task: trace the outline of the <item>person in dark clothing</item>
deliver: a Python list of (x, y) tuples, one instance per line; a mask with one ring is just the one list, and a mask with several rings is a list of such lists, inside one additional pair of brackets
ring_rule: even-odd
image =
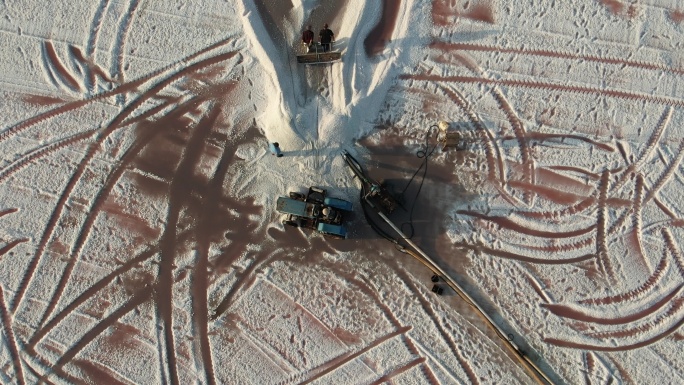
[(328, 28), (328, 24), (324, 24), (324, 28), (320, 30), (319, 35), (320, 42), (322, 46), (324, 52), (328, 52), (331, 48), (331, 44), (334, 40), (334, 35), (333, 31)]
[(314, 33), (311, 28), (313, 27), (309, 25), (302, 35), (302, 42), (307, 48), (307, 52), (311, 52), (311, 44), (313, 43), (314, 37)]

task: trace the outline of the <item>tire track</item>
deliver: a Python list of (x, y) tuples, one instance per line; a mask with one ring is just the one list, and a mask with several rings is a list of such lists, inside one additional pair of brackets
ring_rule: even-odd
[(606, 204), (607, 196), (607, 191), (609, 183), (609, 171), (603, 171), (599, 185), (599, 194), (597, 215), (596, 238), (596, 260), (599, 268), (607, 279), (612, 283), (614, 283), (614, 276), (607, 245), (607, 226), (608, 216)]
[(22, 155), (12, 163), (0, 171), (0, 182), (5, 180), (10, 176), (43, 157), (77, 142), (87, 139), (97, 134), (98, 129), (93, 129), (70, 136), (40, 147)]
[(58, 285), (51, 298), (48, 302), (48, 306), (43, 313), (39, 325), (43, 325), (52, 314), (58, 303), (76, 265), (80, 258), (84, 246), (90, 234), (91, 229), (101, 210), (102, 206), (109, 196), (112, 190), (125, 171), (127, 167), (148, 144), (169, 125), (180, 120), (182, 116), (202, 101), (193, 98), (179, 106), (156, 124), (146, 130), (123, 155), (118, 161), (115, 168), (111, 171), (97, 195), (92, 199), (92, 203), (87, 212), (86, 218), (77, 233), (75, 242), (71, 247), (67, 264), (61, 275)]
[(110, 273), (93, 284), (67, 305), (53, 318), (39, 329), (33, 333), (27, 344), (27, 350), (32, 351), (39, 342), (55, 327), (63, 321), (79, 307), (88, 300), (94, 298), (97, 293), (105, 288), (116, 279), (125, 273), (135, 268), (140, 264), (148, 260), (158, 253), (159, 248), (156, 246), (148, 249), (126, 262)]
[[(492, 134), (482, 123), (477, 116), (468, 102), (460, 95), (456, 92), (441, 85), (437, 86), (444, 91), (450, 99), (456, 103), (461, 109), (465, 113), (469, 116), (469, 120), (475, 125), (477, 134), (481, 139), (485, 149), (485, 156), (487, 160), (488, 179), (493, 182), (496, 189), (501, 195), (502, 198), (514, 206), (518, 206), (522, 204), (505, 189), (506, 184), (505, 167), (500, 151)], [(499, 175), (497, 176), (497, 170)]]
[(584, 322), (593, 323), (603, 325), (618, 325), (633, 322), (644, 318), (655, 313), (658, 310), (670, 302), (681, 290), (684, 285), (681, 284), (669, 293), (650, 305), (649, 307), (629, 315), (622, 315), (614, 318), (601, 316), (596, 316), (583, 311), (566, 305), (556, 304), (539, 304), (546, 308), (552, 313), (563, 318), (567, 318)]
[(1, 257), (19, 244), (29, 241), (29, 239), (27, 238), (19, 238), (21, 239), (17, 239), (10, 242), (6, 245), (1, 248), (0, 249), (0, 257)]
[(509, 218), (505, 217), (490, 216), (473, 211), (461, 210), (457, 210), (456, 214), (464, 215), (491, 222), (501, 227), (523, 234), (538, 237), (554, 239), (569, 238), (587, 234), (593, 231), (597, 228), (597, 225), (591, 225), (585, 228), (563, 232), (549, 231), (529, 228), (517, 223)]
[(52, 367), (54, 371), (62, 371), (63, 367), (73, 359), (81, 351), (91, 343), (95, 339), (124, 316), (137, 307), (152, 299), (154, 292), (154, 285), (152, 285), (136, 293), (128, 302), (99, 322), (87, 332), (73, 345), (63, 353), (63, 354)]
[(595, 366), (593, 355), (591, 352), (583, 352), (582, 355), (584, 359), (585, 368), (586, 370), (584, 374), (585, 382), (586, 385), (591, 385), (592, 381), (591, 382), (591, 377), (593, 374)]
[(12, 326), (12, 320), (5, 303), (3, 286), (0, 284), (0, 316), (3, 327), (5, 331), (5, 337), (7, 341), (7, 345), (9, 350), (9, 354), (14, 367), (15, 376), (19, 384), (26, 384), (22, 366), (21, 364), (19, 350)]
[(372, 383), (370, 385), (378, 385), (387, 382), (391, 382), (392, 378), (405, 372), (418, 365), (422, 364), (426, 361), (426, 357), (420, 357), (406, 364), (401, 366), (394, 369), (389, 373), (382, 376)]
[[(204, 54), (229, 43), (230, 39), (226, 39), (213, 44), (176, 62), (172, 63), (128, 83), (126, 83), (112, 90), (102, 92), (92, 97), (68, 103), (24, 120), (8, 128), (0, 133), (0, 143), (28, 128), (43, 121), (59, 115), (63, 113), (71, 111), (93, 102), (115, 96), (121, 93), (137, 91), (138, 87), (146, 83), (155, 77), (164, 73), (175, 67), (185, 64)], [(204, 68), (201, 61), (196, 63), (190, 64), (187, 68), (200, 64), (200, 66), (197, 70)]]
[[(535, 141), (544, 142), (548, 140), (561, 139), (557, 142), (563, 143), (567, 139), (577, 140), (588, 144), (603, 151), (610, 152), (616, 152), (615, 148), (605, 143), (602, 143), (580, 135), (570, 134), (559, 134), (536, 132), (525, 132), (523, 139), (527, 141)], [(559, 168), (563, 168), (579, 172), (583, 174), (595, 174), (580, 168), (569, 166), (556, 166)], [(502, 140), (518, 140), (517, 136), (504, 136), (499, 139)], [(595, 179), (599, 179), (597, 175)]]
[(451, 43), (443, 41), (433, 41), (428, 47), (444, 51), (467, 51), (496, 52), (537, 56), (583, 61), (594, 62), (652, 70), (663, 71), (680, 75), (684, 74), (684, 69), (680, 69), (667, 66), (663, 64), (652, 63), (612, 57), (602, 57), (594, 55), (584, 55), (554, 50), (539, 50), (523, 48), (506, 48), (481, 44), (461, 43)]
[(19, 211), (19, 209), (17, 208), (9, 208), (11, 209), (7, 209), (0, 211), (0, 217), (2, 217), (9, 214)]
[[(94, 94), (94, 89), (97, 85), (97, 77), (98, 77), (107, 82), (114, 83), (114, 81), (109, 74), (106, 73), (100, 66), (95, 63), (93, 59), (88, 59), (78, 47), (71, 45), (69, 47), (69, 53), (73, 61), (79, 64), (79, 68), (83, 68), (84, 76), (84, 82), (86, 90), (86, 96), (90, 97)], [(122, 82), (116, 82), (120, 84)]]
[[(76, 172), (73, 174), (59, 198), (56, 206), (51, 214), (40, 241), (36, 252), (32, 258), (26, 271), (21, 280), (14, 299), (12, 310), (16, 312), (21, 304), (25, 293), (32, 281), (40, 259), (51, 237), (57, 226), (63, 210), (66, 205), (66, 201), (69, 197), (75, 186), (85, 170), (85, 166), (77, 168)], [(95, 150), (91, 145), (83, 156), (80, 164), (86, 164), (88, 160), (94, 156)]]
[(648, 192), (645, 199), (644, 198), (644, 203), (648, 203), (657, 196), (658, 192), (669, 182), (672, 177), (679, 168), (680, 163), (684, 157), (684, 139), (682, 139), (676, 151), (675, 159), (669, 164), (665, 171), (657, 180), (653, 186)]
[[(529, 183), (533, 183), (533, 176), (534, 166), (531, 161), (529, 147), (525, 139), (525, 129), (523, 125), (512, 106), (503, 93), (496, 85), (496, 83), (491, 83), (495, 85), (491, 89), (492, 96), (507, 119), (512, 128), (519, 147), (523, 166), (523, 180)], [(459, 54), (454, 54), (455, 59), (460, 62), (473, 73), (478, 74), (481, 78), (486, 79), (486, 72), (475, 62)], [(532, 197), (529, 194), (524, 194), (524, 202), (530, 205)]]
[(51, 215), (40, 242), (37, 251), (34, 255), (21, 282), (13, 303), (13, 311), (17, 310), (29, 285), (32, 280), (39, 261), (55, 229), (64, 208), (67, 200), (91, 159), (94, 157), (96, 151), (111, 133), (115, 130), (139, 107), (147, 100), (178, 79), (190, 73), (231, 58), (238, 52), (229, 52), (208, 58), (184, 68), (170, 75), (156, 83), (151, 89), (145, 92), (120, 112), (110, 123), (107, 127), (100, 132), (96, 141), (91, 144), (85, 154), (61, 195)]
[(548, 244), (541, 246), (507, 243), (510, 245), (520, 248), (525, 248), (529, 250), (541, 251), (549, 253), (563, 253), (578, 250), (582, 248), (587, 247), (593, 245), (595, 239), (594, 235), (586, 238), (572, 243), (566, 244), (560, 244), (556, 243), (552, 244)]
[(263, 260), (254, 260), (247, 269), (245, 269), (241, 275), (228, 291), (214, 311), (210, 319), (211, 321), (215, 321), (226, 311), (231, 307), (235, 300), (236, 296), (242, 288), (243, 286), (250, 287), (254, 282), (255, 278), (253, 275), (254, 271), (259, 267), (270, 262), (274, 256), (273, 254)]
[(611, 188), (612, 190), (617, 191), (621, 189), (624, 184), (633, 173), (641, 169), (644, 163), (650, 158), (657, 146), (663, 134), (671, 119), (673, 111), (673, 107), (667, 107), (663, 113), (655, 129), (647, 142), (645, 147), (635, 162), (628, 166), (628, 167), (620, 176), (618, 180)]
[[(99, 32), (102, 25), (102, 21), (107, 8), (109, 4), (109, 0), (100, 0), (92, 19), (88, 37), (85, 49), (85, 55), (95, 61), (96, 53), (95, 47), (96, 47), (99, 36)], [(85, 77), (86, 81), (85, 88), (90, 95), (94, 90), (96, 86), (93, 72), (90, 67), (86, 65), (83, 70), (87, 73)]]
[(548, 184), (549, 185), (541, 184), (534, 184), (517, 180), (511, 180), (507, 185), (512, 188), (517, 188), (524, 191), (525, 194), (534, 194), (542, 198), (555, 204), (566, 206), (572, 204), (576, 204), (576, 202), (585, 200), (587, 197), (576, 192), (564, 191)]
[(655, 194), (653, 200), (655, 205), (659, 208), (668, 216), (673, 220), (677, 220), (678, 218), (671, 209), (666, 206)]
[[(496, 87), (492, 87), (492, 93), (494, 98), (502, 111), (503, 111), (512, 127), (520, 149), (520, 153), (523, 166), (523, 180), (528, 183), (533, 183), (534, 164), (531, 160), (529, 147), (525, 138), (526, 134), (524, 126), (511, 105), (501, 91)], [(524, 194), (524, 202), (529, 205), (533, 204), (533, 196), (526, 191)]]
[[(356, 351), (344, 353), (328, 361), (321, 364), (305, 373), (309, 376), (298, 383), (302, 385), (311, 383), (340, 368), (376, 347), (380, 346), (385, 342), (395, 337), (404, 335), (413, 328), (411, 326), (407, 326), (398, 329), (375, 340), (365, 347)], [(284, 381), (279, 382), (278, 385), (286, 385), (299, 380), (304, 376), (301, 374), (297, 374)]]
[(663, 96), (657, 96), (614, 89), (604, 89), (587, 86), (577, 86), (557, 84), (526, 80), (502, 79), (490, 79), (479, 77), (457, 76), (419, 75), (411, 75), (403, 74), (398, 77), (404, 80), (409, 79), (432, 82), (459, 83), (478, 83), (517, 87), (530, 88), (555, 91), (562, 91), (584, 95), (587, 94), (592, 94), (636, 101), (648, 102), (676, 107), (684, 107), (684, 100)]
[[(575, 167), (571, 166), (558, 165), (554, 166), (546, 166), (545, 168), (553, 170), (564, 171), (575, 172), (584, 176), (592, 180), (596, 181), (600, 180), (600, 176), (597, 173), (591, 172), (583, 168)], [(597, 142), (593, 145), (598, 145), (599, 143)]]
[[(671, 326), (666, 330), (648, 339), (636, 343), (620, 346), (615, 346), (593, 345), (588, 343), (584, 343), (564, 340), (557, 338), (544, 338), (545, 342), (555, 345), (568, 348), (602, 351), (609, 351), (616, 352), (636, 349), (650, 345), (668, 336), (677, 330), (684, 322), (684, 317), (679, 319)], [(650, 329), (656, 328), (658, 324), (663, 323), (666, 318), (671, 316), (681, 309), (684, 299), (680, 298), (674, 301), (674, 305), (664, 314), (660, 316), (654, 321), (645, 324), (632, 329), (598, 333), (594, 333), (593, 337), (602, 340), (607, 340), (632, 336), (646, 332)]]
[(463, 355), (457, 344), (452, 337), (452, 336), (447, 333), (445, 328), (440, 321), (440, 317), (435, 312), (426, 299), (421, 290), (417, 287), (404, 270), (397, 266), (396, 270), (397, 270), (399, 276), (405, 285), (410, 288), (411, 292), (415, 293), (418, 300), (424, 312), (430, 319), (438, 331), (442, 338), (450, 348), (454, 356), (471, 384), (479, 384), (478, 378), (475, 372)]
[[(114, 77), (118, 77), (119, 81), (122, 82), (125, 80), (125, 75), (123, 65), (125, 46), (128, 34), (139, 5), (139, 0), (130, 0), (128, 8), (123, 14), (123, 16), (118, 26), (115, 40), (112, 52), (112, 60), (110, 68), (110, 72)], [(125, 95), (121, 93), (118, 97), (120, 106), (125, 104)]]
[(44, 60), (48, 65), (48, 70), (64, 85), (69, 89), (76, 92), (82, 92), (82, 87), (60, 60), (51, 41), (45, 40), (43, 43), (43, 54), (45, 55)]
[(643, 243), (643, 232), (642, 211), (644, 200), (644, 193), (645, 189), (643, 176), (639, 173), (636, 178), (632, 212), (632, 225), (630, 230), (635, 248), (634, 252), (637, 253), (640, 258), (640, 263), (649, 271), (652, 269), (644, 252)]
[[(399, 329), (402, 327), (400, 321), (387, 305), (384, 303), (378, 294), (379, 290), (376, 288), (372, 288), (370, 283), (366, 280), (366, 276), (359, 279), (347, 277), (347, 281), (356, 286), (378, 304), (387, 318), (395, 328)], [(420, 357), (420, 353), (413, 341), (407, 334), (403, 334), (403, 339), (410, 353)], [(423, 373), (428, 381), (435, 377), (434, 373), (427, 364)]]
[[(367, 277), (361, 275), (358, 279), (347, 275), (344, 279), (350, 284), (357, 287), (361, 292), (371, 298), (374, 302), (381, 310), (387, 319), (396, 329), (400, 329), (403, 327), (400, 321), (387, 305), (382, 300), (379, 295), (379, 289), (375, 287), (368, 281)], [(417, 356), (421, 356), (412, 339), (405, 333), (402, 337), (410, 353)], [(428, 381), (436, 376), (426, 364), (426, 369), (423, 373)], [(334, 270), (336, 266), (326, 261), (318, 261), (316, 265), (328, 267), (333, 270)]]
[(652, 274), (640, 285), (638, 287), (627, 292), (611, 296), (596, 298), (586, 299), (578, 301), (579, 304), (596, 305), (606, 305), (617, 304), (627, 302), (633, 302), (649, 294), (663, 278), (668, 266), (667, 254), (665, 252)]
[(676, 265), (680, 274), (680, 276), (684, 278), (684, 258), (681, 253), (670, 231), (666, 228), (662, 228), (661, 233), (666, 243), (667, 250), (671, 253), (674, 258)]
[[(192, 273), (193, 313), (193, 321), (199, 335), (196, 347), (202, 358), (205, 380), (208, 384), (212, 385), (216, 383), (211, 352), (211, 347), (208, 334), (208, 279), (210, 238), (208, 232), (197, 226), (195, 226), (198, 252), (197, 262), (194, 267)], [(209, 223), (214, 213), (218, 210), (223, 190), (223, 184), (227, 175), (227, 171), (233, 158), (233, 152), (227, 151), (225, 147), (215, 172), (208, 184), (203, 213), (198, 221)]]
[[(633, 337), (645, 333), (649, 331), (658, 329), (659, 325), (665, 323), (668, 318), (673, 318), (684, 306), (684, 298), (679, 297), (673, 300), (669, 309), (652, 321), (647, 321), (633, 328), (620, 330), (593, 333), (591, 336), (602, 340), (612, 340), (618, 338), (622, 338)], [(645, 341), (635, 344), (629, 346), (641, 347), (649, 345), (677, 330), (684, 322), (684, 317), (682, 317), (671, 327), (665, 331)]]
[(564, 264), (569, 264), (581, 262), (592, 259), (596, 257), (594, 253), (571, 258), (561, 259), (544, 259), (531, 257), (510, 252), (491, 248), (481, 245), (472, 245), (460, 242), (454, 244), (455, 246), (471, 250), (477, 253), (484, 253), (492, 256), (524, 262), (539, 264), (547, 264), (551, 265)]
[(255, 336), (256, 333), (246, 323), (242, 322), (240, 323), (245, 327), (238, 330), (245, 338), (257, 350), (268, 360), (285, 373), (290, 373), (296, 370), (296, 365), (291, 359), (286, 352), (281, 351), (269, 342), (259, 336)]
[(182, 188), (185, 183), (192, 178), (195, 165), (200, 161), (203, 147), (221, 111), (220, 105), (215, 104), (210, 107), (208, 114), (200, 120), (192, 133), (170, 185), (169, 190), (169, 200), (166, 226), (160, 241), (161, 260), (159, 265), (157, 301), (157, 311), (163, 322), (167, 367), (169, 371), (169, 380), (171, 384), (179, 384), (176, 359), (176, 352), (173, 331), (173, 277), (174, 263), (176, 259), (176, 247), (178, 246), (177, 227), (180, 217), (180, 212), (192, 192), (187, 192)]

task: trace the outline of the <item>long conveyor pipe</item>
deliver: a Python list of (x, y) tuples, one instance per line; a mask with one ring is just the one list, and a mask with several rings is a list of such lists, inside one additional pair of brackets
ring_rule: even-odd
[(421, 249), (410, 239), (380, 210), (369, 199), (364, 199), (376, 212), (400, 237), (404, 241), (409, 245), (412, 250), (405, 248), (402, 251), (412, 256), (440, 277), (467, 303), (472, 307), (484, 318), (487, 323), (514, 353), (517, 358), (536, 380), (539, 384), (546, 385), (553, 385), (554, 383), (541, 369), (538, 365), (531, 360), (512, 340), (508, 338), (504, 332), (473, 298), (453, 279), (441, 268)]

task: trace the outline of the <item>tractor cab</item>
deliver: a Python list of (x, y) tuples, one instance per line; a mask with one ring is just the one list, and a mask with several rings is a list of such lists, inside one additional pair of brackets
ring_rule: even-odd
[(279, 197), (276, 202), (276, 210), (285, 215), (282, 221), (283, 225), (311, 229), (329, 237), (342, 239), (346, 238), (347, 231), (343, 224), (345, 213), (353, 211), (352, 203), (338, 198), (326, 197), (326, 190), (316, 187), (310, 187), (309, 191), (306, 195), (298, 192), (290, 192), (288, 197)]

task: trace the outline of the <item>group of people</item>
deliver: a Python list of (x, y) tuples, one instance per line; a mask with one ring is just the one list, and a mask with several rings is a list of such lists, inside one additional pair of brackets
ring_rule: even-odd
[[(332, 43), (334, 40), (334, 35), (333, 31), (328, 28), (327, 22), (320, 31), (319, 34), (319, 41), (323, 52), (327, 52), (331, 50)], [(302, 37), (302, 42), (307, 48), (308, 52), (314, 51), (314, 33), (312, 30), (312, 26), (308, 25), (307, 29), (303, 32)]]

